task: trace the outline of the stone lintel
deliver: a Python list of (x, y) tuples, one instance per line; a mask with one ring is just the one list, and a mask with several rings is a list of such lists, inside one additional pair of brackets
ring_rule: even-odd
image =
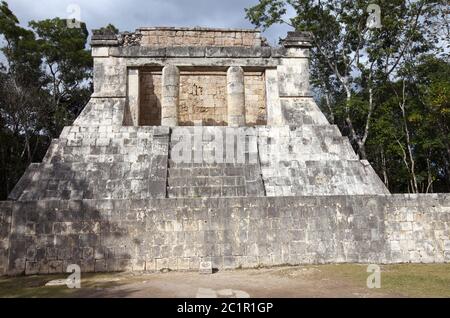
[(132, 58), (149, 57), (172, 58), (177, 57), (200, 58), (260, 58), (281, 57), (284, 51), (287, 55), (287, 50), (283, 51), (277, 48), (265, 47), (229, 47), (197, 46), (159, 47), (131, 46), (129, 47), (116, 47), (111, 49), (110, 51), (111, 56)]
[(117, 39), (113, 40), (93, 40), (95, 39), (91, 40), (91, 46), (93, 47), (110, 46), (118, 46), (119, 44), (118, 40)]
[[(240, 65), (244, 68), (251, 68), (266, 69), (275, 68), (281, 64), (281, 59), (263, 58), (203, 58), (195, 58), (178, 57), (169, 59), (171, 63), (181, 68), (210, 67), (227, 69), (231, 65)], [(157, 57), (137, 57), (126, 59), (127, 67), (151, 67), (162, 68), (167, 64), (168, 60), (167, 58)]]
[(258, 29), (254, 29), (236, 28), (220, 28), (198, 27), (141, 27), (136, 30), (137, 31), (192, 31), (213, 32), (232, 32), (253, 33), (260, 33), (262, 32)]

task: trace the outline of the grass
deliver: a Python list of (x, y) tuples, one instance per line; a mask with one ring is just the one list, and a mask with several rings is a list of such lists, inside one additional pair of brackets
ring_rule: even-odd
[(383, 268), (384, 274), (382, 272), (382, 288), (403, 293), (413, 297), (450, 297), (450, 264), (431, 264), (425, 265), (410, 264), (406, 265), (393, 265)]
[(132, 276), (120, 273), (109, 273), (107, 274), (86, 274), (82, 275), (81, 285), (83, 289), (70, 289), (66, 286), (45, 286), (45, 284), (52, 280), (63, 279), (67, 278), (67, 275), (24, 276), (18, 277), (0, 277), (0, 298), (53, 298), (76, 297), (82, 297), (90, 292), (94, 292), (98, 289), (105, 289), (135, 282), (140, 280), (139, 276)]
[(45, 284), (51, 280), (64, 278), (61, 276), (51, 275), (53, 276), (35, 276), (7, 278), (4, 277), (0, 278), (0, 297), (5, 298), (27, 298), (62, 297), (71, 295), (71, 290), (64, 286), (56, 286), (46, 287)]
[[(450, 264), (398, 264), (394, 265), (385, 265), (381, 266), (381, 288), (373, 291), (408, 297), (450, 297)], [(313, 267), (320, 270), (318, 276), (325, 278), (342, 279), (358, 286), (365, 287), (369, 273), (367, 273), (367, 265), (351, 264), (339, 264), (337, 265), (322, 265)]]

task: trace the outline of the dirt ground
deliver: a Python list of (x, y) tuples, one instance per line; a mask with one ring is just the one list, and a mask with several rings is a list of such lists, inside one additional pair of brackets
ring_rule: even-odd
[(317, 269), (290, 270), (286, 268), (268, 269), (233, 271), (220, 272), (209, 276), (201, 275), (194, 273), (173, 273), (149, 275), (144, 276), (142, 281), (97, 291), (89, 295), (96, 297), (166, 297), (170, 298), (215, 297), (221, 297), (282, 298), (315, 297), (365, 297), (402, 296), (386, 293), (374, 292), (364, 286), (359, 286), (346, 281), (317, 277)]
[(207, 298), (211, 297), (228, 298), (271, 298), (324, 297), (328, 298), (345, 297), (450, 297), (450, 264), (422, 265), (399, 265), (381, 266), (381, 289), (371, 289), (367, 288), (367, 265), (347, 264), (345, 265), (328, 265), (285, 267), (227, 271), (221, 271), (211, 275), (203, 275), (193, 272), (88, 274), (82, 275), (81, 289), (70, 289), (65, 286), (45, 286), (49, 281), (66, 277), (63, 276), (38, 276), (0, 279), (0, 297), (123, 297), (146, 298)]

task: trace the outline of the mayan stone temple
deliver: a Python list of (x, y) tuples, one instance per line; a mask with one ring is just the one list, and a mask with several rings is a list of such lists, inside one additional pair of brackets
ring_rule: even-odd
[(94, 93), (80, 116), (53, 141), (42, 163), (31, 164), (5, 203), (0, 201), (0, 273), (9, 275), (63, 273), (70, 264), (78, 264), (83, 272), (181, 270), (199, 270), (201, 264), (208, 263), (219, 270), (262, 266), (354, 262), (359, 263), (450, 262), (450, 196), (445, 194), (421, 195), (395, 195), (390, 193), (367, 161), (359, 160), (347, 137), (343, 137), (337, 127), (329, 123), (314, 101), (309, 87), (309, 56), (311, 42), (307, 33), (289, 32), (280, 47), (270, 47), (257, 30), (197, 28), (145, 27), (133, 33), (109, 34), (94, 32), (91, 45), (94, 62)]

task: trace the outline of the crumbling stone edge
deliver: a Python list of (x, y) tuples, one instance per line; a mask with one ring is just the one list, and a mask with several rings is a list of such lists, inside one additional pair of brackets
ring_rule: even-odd
[(333, 263), (450, 263), (450, 194), (433, 195), (386, 195), (255, 198), (215, 198), (136, 200), (109, 200), (0, 202), (0, 270), (9, 275), (63, 273), (69, 264), (79, 264), (83, 272), (153, 271), (165, 269), (180, 271), (187, 270), (198, 270), (201, 261), (211, 261), (219, 270), (267, 266)]

